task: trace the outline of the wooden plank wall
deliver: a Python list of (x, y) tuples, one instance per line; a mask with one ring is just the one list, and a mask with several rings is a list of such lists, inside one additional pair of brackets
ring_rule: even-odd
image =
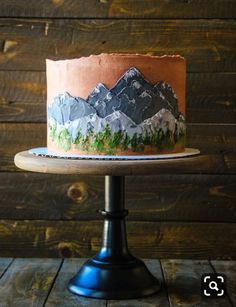
[(235, 183), (236, 161), (235, 157), (236, 79), (236, 6), (234, 0), (146, 0), (70, 0), (34, 1), (0, 0), (0, 256), (15, 257), (43, 257), (76, 256), (87, 257), (93, 255), (99, 248), (102, 223), (95, 210), (104, 206), (104, 177), (46, 175), (24, 172), (14, 167), (13, 158), (15, 153), (29, 148), (46, 145), (46, 117), (45, 58), (59, 59), (76, 57), (103, 52), (137, 52), (157, 55), (170, 54), (181, 54), (187, 59), (187, 96), (188, 146), (197, 147), (206, 155), (209, 163), (214, 159), (216, 166), (205, 171), (201, 166), (188, 174), (179, 173), (142, 177), (127, 177), (126, 190), (127, 207), (130, 211), (128, 222), (129, 243), (132, 251), (139, 256), (153, 258), (217, 258), (228, 259), (236, 256), (235, 238), (236, 204)]

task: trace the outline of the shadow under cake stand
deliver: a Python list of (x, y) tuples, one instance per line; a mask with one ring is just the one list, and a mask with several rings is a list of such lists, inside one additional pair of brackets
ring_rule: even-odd
[(68, 174), (105, 175), (105, 208), (99, 211), (104, 218), (104, 225), (101, 249), (95, 256), (86, 261), (75, 276), (69, 281), (68, 288), (72, 293), (83, 296), (95, 298), (108, 299), (121, 299), (136, 298), (150, 295), (159, 291), (161, 287), (160, 283), (148, 270), (143, 261), (133, 256), (129, 251), (127, 244), (127, 239), (125, 221), (128, 212), (125, 208), (124, 191), (125, 176), (134, 175), (152, 175), (177, 171), (182, 167), (183, 171), (199, 163), (200, 156), (193, 157), (200, 152), (196, 149), (186, 148), (185, 152), (178, 154), (163, 155), (147, 157), (142, 156), (128, 157), (105, 157), (101, 156), (85, 157), (61, 157), (49, 156), (47, 152), (47, 148), (37, 148), (30, 151), (19, 152), (15, 157), (15, 162), (16, 166), (24, 170), (43, 173)]

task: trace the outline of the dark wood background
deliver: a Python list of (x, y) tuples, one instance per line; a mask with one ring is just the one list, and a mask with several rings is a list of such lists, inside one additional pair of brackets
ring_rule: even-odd
[(47, 175), (21, 171), (14, 166), (13, 159), (16, 152), (33, 147), (46, 146), (46, 115), (45, 58), (60, 59), (105, 52), (137, 52), (157, 55), (170, 54), (181, 54), (187, 59), (187, 120), (188, 146), (197, 147), (207, 156), (206, 163), (213, 166), (207, 168), (201, 165), (187, 174), (181, 172), (162, 175), (141, 177), (128, 177), (126, 181), (126, 204), (130, 212), (127, 225), (131, 250), (139, 256), (153, 258), (219, 258), (226, 259), (235, 257), (236, 187), (235, 183), (236, 161), (235, 157), (236, 113), (235, 97), (236, 93), (236, 6), (234, 0), (112, 0), (63, 0), (39, 1), (0, 0), (0, 256), (55, 257), (79, 256), (86, 257), (93, 255), (99, 248), (102, 222), (95, 211), (104, 204), (104, 177)]

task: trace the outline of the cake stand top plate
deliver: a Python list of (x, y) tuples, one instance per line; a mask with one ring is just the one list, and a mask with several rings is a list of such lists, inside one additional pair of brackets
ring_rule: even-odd
[(197, 166), (204, 162), (204, 156), (199, 155), (199, 150), (190, 148), (186, 148), (184, 152), (180, 154), (171, 154), (166, 156), (153, 156), (153, 158), (143, 159), (136, 157), (135, 161), (126, 158), (120, 159), (116, 157), (111, 158), (101, 157), (94, 159), (71, 157), (64, 158), (33, 154), (28, 151), (23, 151), (16, 154), (14, 159), (16, 166), (24, 170), (43, 173), (66, 174), (106, 175), (118, 176), (139, 175), (152, 175), (164, 173), (174, 173), (179, 172), (188, 173), (197, 168)]

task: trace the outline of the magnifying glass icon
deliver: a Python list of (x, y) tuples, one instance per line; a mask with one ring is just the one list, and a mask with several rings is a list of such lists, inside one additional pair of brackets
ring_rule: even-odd
[(219, 291), (218, 286), (217, 288), (217, 283), (215, 281), (211, 281), (209, 284), (209, 288), (213, 290)]

